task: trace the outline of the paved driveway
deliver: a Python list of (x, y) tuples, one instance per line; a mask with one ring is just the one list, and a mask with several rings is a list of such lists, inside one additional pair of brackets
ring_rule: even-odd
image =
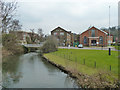
[(85, 49), (98, 50), (109, 50), (109, 48), (111, 48), (111, 50), (115, 51), (119, 51), (114, 48), (115, 47), (102, 47), (104, 48), (100, 47), (85, 47), (81, 48), (75, 47), (58, 47), (61, 48), (74, 49)]

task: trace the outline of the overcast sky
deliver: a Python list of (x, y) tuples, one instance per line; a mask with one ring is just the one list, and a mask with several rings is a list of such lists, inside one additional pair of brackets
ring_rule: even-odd
[(118, 1), (120, 0), (19, 0), (19, 4), (18, 2), (19, 7), (17, 10), (17, 17), (15, 18), (18, 18), (23, 26), (22, 30), (23, 29), (25, 31), (29, 31), (34, 28), (37, 33), (37, 31), (38, 28), (42, 28), (45, 34), (50, 34), (50, 31), (57, 27), (58, 26), (60, 26), (65, 29), (76, 33), (80, 33), (86, 30), (87, 30), (90, 25), (99, 28), (104, 27), (108, 27), (109, 23), (109, 5), (111, 6), (111, 10), (110, 8), (111, 14), (111, 26), (117, 26), (118, 24)]

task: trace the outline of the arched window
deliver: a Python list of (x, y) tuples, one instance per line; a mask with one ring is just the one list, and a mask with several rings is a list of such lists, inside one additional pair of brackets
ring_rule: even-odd
[(95, 37), (95, 30), (94, 29), (90, 31), (92, 32), (91, 37)]
[(84, 36), (84, 44), (87, 44), (87, 38), (88, 37)]
[(99, 44), (103, 44), (103, 37), (101, 35), (99, 38)]

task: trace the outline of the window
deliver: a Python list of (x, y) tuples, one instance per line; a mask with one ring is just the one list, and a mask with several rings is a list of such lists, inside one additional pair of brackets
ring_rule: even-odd
[(99, 44), (103, 44), (103, 37), (101, 35), (99, 38)]
[(24, 41), (26, 38), (26, 34), (24, 34), (23, 37)]
[(87, 44), (87, 38), (88, 37), (84, 36), (84, 44)]
[(59, 39), (56, 40), (59, 41)]
[(92, 32), (91, 37), (95, 37), (95, 30), (94, 29), (90, 31)]
[(67, 38), (67, 41), (70, 41), (70, 38)]
[(60, 35), (64, 35), (64, 33), (62, 32), (60, 32)]
[(67, 36), (69, 36), (71, 35), (67, 33)]
[(56, 31), (54, 34), (55, 35), (57, 35)]

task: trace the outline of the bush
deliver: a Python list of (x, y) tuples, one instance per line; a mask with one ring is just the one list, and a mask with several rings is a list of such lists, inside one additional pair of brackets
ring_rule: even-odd
[(43, 53), (47, 53), (52, 52), (59, 50), (57, 48), (58, 43), (56, 38), (52, 36), (49, 36), (47, 40), (41, 49)]
[(112, 42), (111, 46), (115, 46), (117, 44), (113, 43)]
[(13, 34), (3, 34), (2, 37), (2, 43), (4, 48), (9, 51), (13, 53), (13, 54), (18, 53), (22, 53), (24, 51), (22, 46), (18, 45), (17, 42), (17, 37)]
[(29, 52), (29, 48), (28, 48), (23, 45), (22, 46), (24, 50), (24, 53), (28, 53)]

